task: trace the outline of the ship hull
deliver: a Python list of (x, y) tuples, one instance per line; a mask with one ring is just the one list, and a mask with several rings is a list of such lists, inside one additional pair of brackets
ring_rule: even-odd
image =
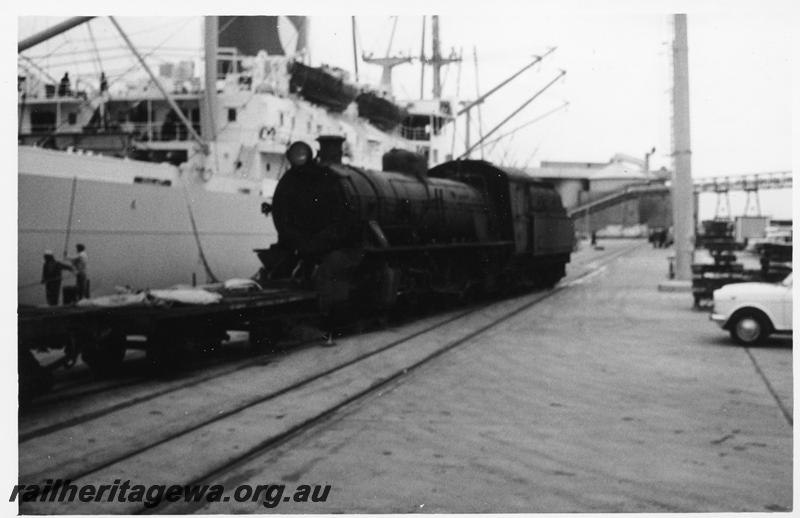
[[(204, 283), (210, 279), (200, 258), (200, 246), (211, 271), (219, 279), (251, 277), (260, 267), (254, 249), (267, 247), (277, 239), (272, 220), (261, 215), (260, 206), (265, 199), (260, 196), (208, 191), (201, 186), (181, 187), (99, 181), (88, 178), (37, 174), (29, 170), (19, 176), (18, 193), (18, 296), (20, 304), (44, 304), (44, 288), (40, 283), (43, 251), (51, 248), (59, 258), (66, 247), (70, 255), (75, 254), (75, 243), (85, 243), (89, 258), (89, 275), (93, 296), (113, 293), (116, 286), (130, 286), (138, 289), (164, 287), (176, 284)], [(63, 285), (74, 284), (74, 276), (66, 272)], [(193, 229), (190, 214), (194, 217), (197, 233)]]

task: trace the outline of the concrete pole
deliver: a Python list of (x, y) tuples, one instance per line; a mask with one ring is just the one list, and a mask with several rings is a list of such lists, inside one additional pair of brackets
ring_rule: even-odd
[(691, 268), (694, 246), (694, 202), (691, 169), (691, 159), (688, 62), (687, 21), (686, 14), (675, 14), (674, 19), (673, 72), (673, 152), (674, 174), (672, 185), (673, 215), (674, 226), (676, 279), (684, 281), (691, 281)]

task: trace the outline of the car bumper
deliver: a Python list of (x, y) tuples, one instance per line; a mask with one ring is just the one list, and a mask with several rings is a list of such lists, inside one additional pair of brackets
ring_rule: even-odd
[(712, 311), (712, 312), (709, 316), (710, 320), (717, 323), (720, 327), (724, 327), (724, 326), (728, 319), (728, 316), (724, 314), (717, 313)]

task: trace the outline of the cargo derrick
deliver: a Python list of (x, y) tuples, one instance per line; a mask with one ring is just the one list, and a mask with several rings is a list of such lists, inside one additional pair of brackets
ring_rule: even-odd
[[(535, 234), (541, 245), (537, 271), (518, 267), (524, 257), (535, 241), (518, 244), (514, 241), (534, 236), (533, 217), (521, 223), (532, 227), (516, 237), (512, 224), (507, 175), (487, 162), (450, 162), (427, 172), (423, 158), (407, 151), (393, 150), (383, 157), (384, 172), (366, 170), (342, 164), (342, 137), (320, 137), (320, 156), (312, 161), (311, 148), (302, 142), (293, 144), (287, 154), (292, 167), (281, 177), (270, 208), (279, 238), (271, 248), (256, 251), (262, 263), (261, 282), (266, 285), (288, 281), (317, 292), (323, 313), (381, 310), (395, 304), (398, 297), (438, 293), (464, 295), (474, 291), (493, 291), (522, 283), (530, 286), (555, 284), (564, 274), (564, 265), (569, 259), (573, 236), (557, 194), (546, 186), (536, 187), (555, 197), (560, 227), (546, 226)], [(552, 252), (557, 230), (570, 233), (559, 241), (568, 243), (567, 248)], [(465, 181), (455, 173), (462, 165), (474, 173)], [(550, 203), (541, 206), (550, 211), (554, 206)], [(502, 176), (506, 183), (492, 178)]]

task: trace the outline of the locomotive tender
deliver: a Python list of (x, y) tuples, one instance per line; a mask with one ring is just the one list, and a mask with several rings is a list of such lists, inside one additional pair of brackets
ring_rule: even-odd
[(518, 172), (502, 169), (484, 161), (464, 160), (446, 162), (428, 170), (423, 157), (404, 150), (392, 150), (383, 157), (383, 171), (366, 170), (341, 163), (343, 137), (320, 136), (320, 151), (315, 161), (310, 146), (296, 141), (286, 153), (291, 166), (276, 186), (272, 206), (264, 205), (265, 214), (272, 213), (279, 241), (268, 249), (255, 250), (263, 265), (261, 272), (262, 285), (288, 280), (317, 291), (322, 312), (370, 311), (392, 307), (400, 296), (412, 297), (432, 293), (466, 294), (472, 292), (492, 292), (521, 287), (552, 287), (564, 276), (574, 239), (574, 228), (554, 187)]

